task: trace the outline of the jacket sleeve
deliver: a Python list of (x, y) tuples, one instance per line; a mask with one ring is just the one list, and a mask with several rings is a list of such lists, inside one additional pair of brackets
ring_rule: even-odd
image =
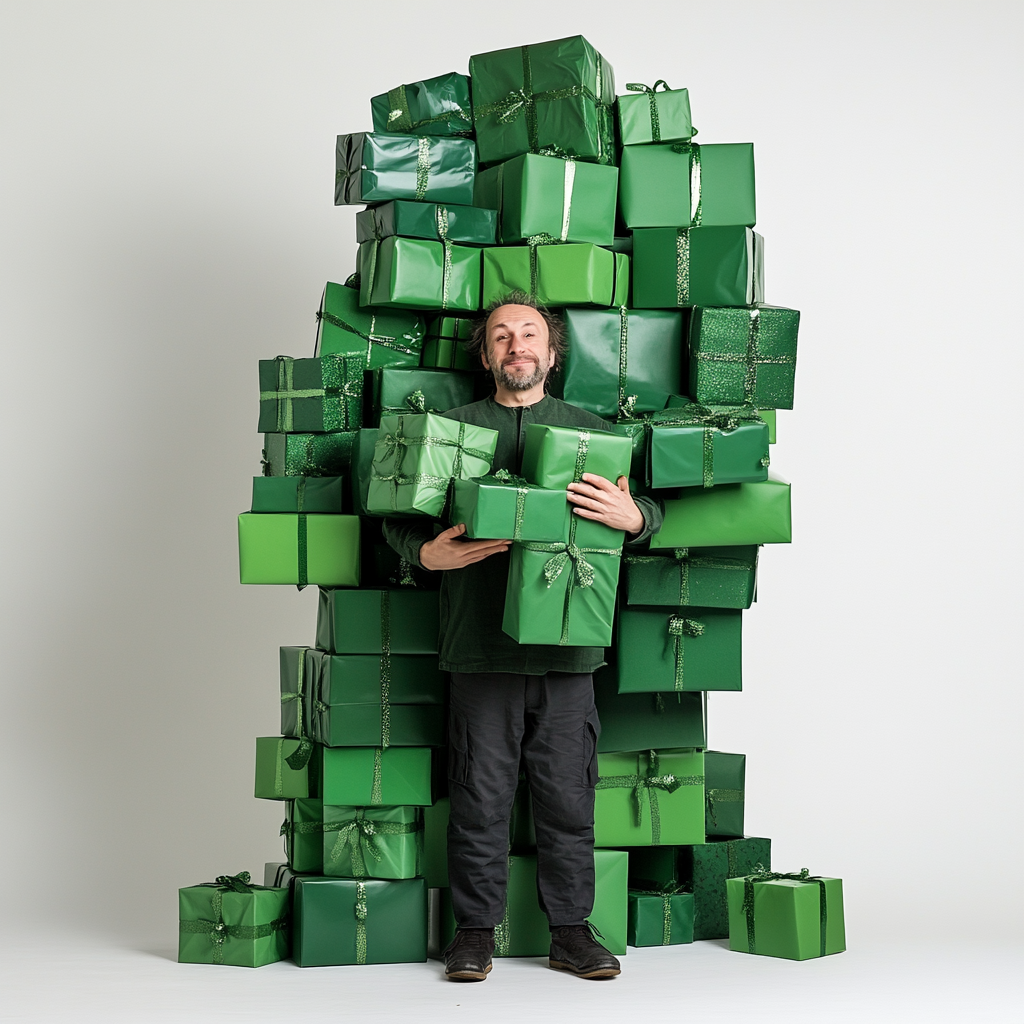
[(419, 551), (423, 544), (433, 539), (438, 531), (436, 521), (424, 517), (406, 519), (390, 518), (384, 519), (383, 530), (385, 538), (394, 551), (406, 561), (419, 568), (424, 568), (420, 560)]
[(662, 501), (647, 496), (633, 495), (633, 500), (644, 516), (644, 529), (635, 537), (626, 541), (625, 547), (636, 547), (648, 543), (653, 535), (659, 531), (663, 523), (664, 517), (664, 505)]

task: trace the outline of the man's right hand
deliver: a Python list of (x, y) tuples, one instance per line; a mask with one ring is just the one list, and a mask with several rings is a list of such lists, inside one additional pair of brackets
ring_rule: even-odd
[(419, 552), (420, 561), (424, 568), (435, 571), (457, 569), (482, 560), (494, 554), (508, 550), (511, 542), (504, 540), (459, 540), (466, 532), (465, 524), (459, 524), (444, 531), (432, 540), (423, 544)]

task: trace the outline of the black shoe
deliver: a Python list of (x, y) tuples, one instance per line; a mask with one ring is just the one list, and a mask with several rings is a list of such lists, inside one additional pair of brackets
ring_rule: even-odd
[(449, 981), (480, 981), (485, 980), (492, 967), (491, 959), (494, 948), (494, 936), (493, 929), (458, 929), (453, 940), (442, 955), (445, 962), (445, 974)]
[(553, 927), (549, 964), (551, 968), (566, 971), (586, 979), (604, 979), (620, 975), (620, 962), (595, 940), (588, 925)]

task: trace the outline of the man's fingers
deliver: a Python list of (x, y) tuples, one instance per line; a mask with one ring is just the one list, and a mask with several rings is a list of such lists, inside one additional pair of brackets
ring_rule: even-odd
[(594, 509), (602, 509), (606, 507), (605, 503), (599, 499), (576, 493), (570, 494), (570, 499), (576, 507), (584, 507)]
[(602, 489), (583, 483), (571, 483), (567, 488), (570, 497), (582, 495), (594, 499), (600, 499), (605, 497), (610, 493)]
[(618, 479), (616, 483), (620, 491), (629, 493), (629, 483), (628, 479), (625, 475), (621, 475)]
[(457, 524), (441, 532), (435, 539), (451, 539), (463, 535), (466, 530), (465, 524)]
[(498, 552), (495, 550), (481, 550), (477, 549), (476, 551), (466, 552), (463, 557), (462, 562), (462, 566), (472, 564), (485, 559)]
[(606, 491), (611, 490), (617, 490), (616, 486), (608, 479), (596, 474), (584, 473), (582, 479), (585, 482)]

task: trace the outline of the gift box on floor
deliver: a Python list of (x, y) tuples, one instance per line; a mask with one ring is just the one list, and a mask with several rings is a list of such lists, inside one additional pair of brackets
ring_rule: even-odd
[(595, 700), (601, 723), (598, 750), (602, 752), (636, 751), (648, 744), (656, 748), (702, 747), (706, 746), (706, 695), (701, 692), (677, 692), (669, 694), (618, 694), (617, 689), (617, 672), (614, 666), (605, 666), (594, 672)]
[(681, 548), (664, 555), (627, 555), (623, 558), (626, 600), (629, 605), (680, 606), (695, 606), (707, 608), (750, 608), (755, 596), (758, 549), (755, 545), (725, 547)]
[(422, 875), (423, 843), (423, 821), (421, 808), (415, 807), (395, 807), (367, 808), (327, 805), (324, 809), (324, 820), (322, 840), (323, 875), (356, 878), (405, 879)]
[(473, 320), (465, 318), (439, 316), (433, 318), (428, 322), (423, 350), (422, 365), (460, 370), (480, 371), (482, 369), (479, 359), (474, 359), (469, 353), (467, 345), (473, 334)]
[(354, 516), (326, 515), (241, 513), (238, 518), (240, 582), (244, 584), (290, 584), (302, 587), (310, 583), (328, 586), (359, 586), (359, 518)]
[(496, 207), (487, 209), (479, 205), (471, 207), (398, 200), (367, 208), (356, 215), (356, 232), (357, 244), (374, 240), (381, 241), (390, 235), (439, 241), (446, 240), (463, 245), (483, 246), (496, 244), (498, 215)]
[(471, 134), (473, 129), (470, 99), (470, 84), (467, 76), (453, 72), (425, 80), (399, 86), (370, 99), (374, 132), (389, 132), (423, 136), (455, 136)]
[(319, 754), (317, 748), (311, 748), (305, 741), (292, 737), (259, 737), (256, 741), (255, 786), (254, 794), (256, 798), (282, 800), (300, 798), (315, 798), (320, 796)]
[(259, 431), (289, 433), (351, 431), (362, 425), (363, 375), (367, 364), (362, 356), (328, 355), (309, 359), (296, 359), (285, 356), (259, 361), (260, 399)]
[(665, 517), (661, 530), (651, 539), (650, 549), (789, 543), (792, 539), (790, 499), (790, 484), (770, 479), (763, 482), (719, 486), (710, 489), (698, 488), (685, 489), (678, 499), (665, 501)]
[(619, 477), (629, 473), (632, 450), (631, 440), (605, 431), (531, 423), (526, 427), (522, 460), (522, 475), (533, 484), (550, 489), (562, 489), (571, 483), (580, 481), (585, 473), (599, 475), (615, 483)]
[(742, 837), (744, 829), (745, 755), (715, 751), (705, 751), (706, 835), (714, 836)]
[(278, 477), (254, 477), (251, 509), (252, 513), (311, 513), (342, 514), (346, 509), (344, 480), (341, 476), (329, 477), (282, 476)]
[(364, 355), (368, 370), (386, 366), (415, 366), (419, 364), (425, 331), (424, 319), (417, 313), (391, 309), (362, 308), (359, 302), (359, 287), (327, 282), (317, 315), (318, 325), (315, 351), (319, 354)]
[(686, 142), (696, 133), (692, 123), (687, 89), (670, 90), (666, 81), (660, 80), (653, 87), (638, 83), (627, 83), (626, 87), (633, 95), (619, 95), (616, 100), (620, 139), (622, 147), (654, 143)]
[(248, 871), (234, 876), (219, 876), (216, 881), (179, 889), (179, 940), (178, 963), (204, 963), (256, 967), (276, 962), (289, 956), (289, 892), (287, 888), (268, 887), (252, 884)]
[(694, 940), (693, 927), (694, 906), (692, 893), (683, 891), (678, 883), (670, 883), (664, 887), (656, 889), (629, 889), (628, 894), (629, 921), (627, 939), (629, 946), (671, 945), (689, 943)]
[(421, 368), (391, 368), (372, 371), (372, 396), (373, 420), (378, 423), (381, 416), (411, 413), (440, 413), (472, 403), (474, 397), (475, 381), (472, 375), (452, 370)]
[(427, 922), (427, 890), (422, 878), (393, 881), (315, 878), (295, 878), (293, 897), (293, 932), (292, 957), (299, 967), (357, 964), (423, 962), (426, 958)]
[(360, 300), (363, 304), (385, 307), (431, 309), (448, 309), (473, 312), (480, 308), (480, 249), (438, 241), (390, 236), (379, 242), (375, 240), (364, 242), (359, 246), (357, 261), (360, 277)]
[(552, 490), (531, 485), (522, 477), (516, 477), (503, 470), (494, 475), (454, 482), (452, 504), (449, 517), (452, 524), (465, 524), (467, 539), (507, 539), (515, 541), (556, 542), (567, 536), (571, 511), (564, 489)]
[(324, 812), (322, 800), (314, 798), (300, 798), (286, 801), (286, 818), (281, 827), (281, 834), (285, 840), (285, 848), (289, 867), (296, 873), (323, 873), (323, 823)]
[(432, 781), (432, 752), (430, 748), (392, 747), (386, 749), (357, 747), (345, 748), (323, 748), (322, 753), (322, 795), (325, 805), (368, 807), (411, 805), (416, 806), (430, 806), (433, 802)]
[(439, 624), (438, 593), (406, 590), (395, 591), (383, 589), (338, 590), (324, 589), (320, 591), (316, 631), (316, 645), (323, 651), (340, 654), (380, 655), (385, 648), (392, 654), (436, 654), (438, 650)]
[(305, 476), (310, 477), (338, 477), (350, 467), (356, 432), (286, 434), (273, 432), (264, 435), (263, 463), (265, 477)]

